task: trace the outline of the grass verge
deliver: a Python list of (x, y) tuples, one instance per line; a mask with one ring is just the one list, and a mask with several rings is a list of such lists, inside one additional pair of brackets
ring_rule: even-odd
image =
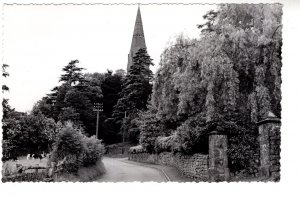
[(74, 174), (69, 174), (65, 173), (58, 176), (54, 179), (54, 182), (89, 182), (94, 181), (101, 177), (106, 171), (104, 165), (102, 161), (98, 161), (95, 165), (93, 165), (86, 167), (81, 167), (78, 171), (76, 175)]

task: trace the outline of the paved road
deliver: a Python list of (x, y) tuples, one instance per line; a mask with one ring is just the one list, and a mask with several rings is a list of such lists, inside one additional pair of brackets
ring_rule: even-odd
[(106, 173), (98, 180), (96, 181), (101, 182), (131, 182), (135, 181), (146, 182), (152, 181), (159, 182), (166, 182), (167, 180), (166, 176), (163, 173), (163, 172), (157, 169), (132, 163), (133, 162), (127, 162), (127, 158), (110, 158), (104, 157), (103, 160), (106, 169)]

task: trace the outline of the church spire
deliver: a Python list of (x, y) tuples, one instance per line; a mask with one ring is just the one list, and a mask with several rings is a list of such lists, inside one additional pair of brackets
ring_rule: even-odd
[(142, 20), (141, 16), (140, 7), (139, 5), (138, 8), (135, 24), (134, 29), (131, 46), (130, 51), (128, 55), (128, 56), (127, 73), (133, 63), (133, 58), (136, 52), (138, 52), (138, 50), (142, 48), (146, 48), (145, 40), (144, 35)]

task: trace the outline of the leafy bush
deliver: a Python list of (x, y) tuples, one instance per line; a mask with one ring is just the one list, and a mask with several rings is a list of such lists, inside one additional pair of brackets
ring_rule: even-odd
[(101, 141), (94, 138), (95, 137), (89, 138), (82, 134), (82, 130), (80, 128), (74, 127), (72, 123), (68, 122), (60, 131), (58, 134), (54, 144), (51, 160), (57, 162), (62, 160), (66, 160), (65, 161), (63, 166), (64, 172), (78, 172), (79, 168), (83, 166), (89, 166), (97, 163), (97, 161), (101, 160), (102, 155), (104, 152), (104, 147), (101, 143)]
[(84, 143), (83, 161), (83, 166), (87, 166), (95, 164), (96, 162), (101, 160), (103, 153), (104, 155), (105, 149), (103, 145), (102, 146), (101, 140), (96, 139), (95, 136), (89, 137), (89, 138), (84, 136), (82, 139), (83, 145)]
[(172, 149), (174, 152), (179, 151), (177, 152), (182, 152), (186, 154), (201, 153), (207, 153), (208, 151), (208, 139), (206, 134), (208, 130), (205, 121), (205, 119), (200, 115), (193, 117), (192, 117), (185, 121), (182, 125), (178, 127), (175, 133), (173, 141), (173, 145)]
[(161, 123), (159, 119), (157, 117), (154, 109), (149, 106), (150, 109), (148, 111), (142, 112), (139, 115), (138, 124), (140, 132), (140, 137), (139, 141), (142, 146), (150, 153), (154, 152), (155, 141), (157, 137), (161, 134), (162, 130)]
[(8, 113), (7, 112), (7, 117), (3, 118), (3, 147), (3, 156), (2, 160), (4, 161), (9, 159), (13, 159), (23, 155), (27, 155), (29, 153), (35, 153), (48, 152), (54, 141), (56, 134), (57, 129), (57, 125), (53, 119), (45, 117), (43, 114), (32, 115), (32, 114), (29, 115), (13, 111)]
[(228, 138), (228, 164), (231, 172), (236, 173), (244, 171), (244, 173), (248, 174), (249, 175), (255, 175), (257, 172), (259, 165), (259, 152), (258, 131), (255, 129), (248, 128), (246, 129), (242, 129), (237, 133), (233, 135), (229, 135)]
[(259, 145), (258, 134), (259, 136), (258, 129), (256, 123), (252, 122), (248, 119), (246, 114), (236, 114), (231, 116), (227, 116), (224, 120), (222, 124), (223, 128), (228, 131), (228, 164), (231, 172), (235, 173), (242, 173), (247, 176), (248, 175), (253, 175), (257, 172), (259, 164)]
[(129, 153), (132, 154), (141, 153), (148, 152), (140, 145), (132, 147), (129, 148)]
[(55, 140), (53, 149), (52, 154), (52, 160), (56, 162), (65, 159), (64, 168), (67, 172), (77, 172), (77, 171), (82, 164), (84, 147), (82, 141), (83, 136), (80, 132), (80, 131), (73, 127), (72, 123), (68, 122), (61, 130), (58, 134), (56, 140)]
[[(242, 116), (238, 114), (234, 114), (230, 116), (222, 117), (218, 117), (211, 121), (206, 122), (206, 118), (202, 114), (192, 117), (190, 117), (180, 126), (176, 130), (170, 137), (155, 137), (162, 132), (157, 129), (160, 128), (159, 123), (155, 121), (155, 114), (149, 114), (145, 116), (146, 112), (143, 114), (146, 119), (140, 127), (142, 129), (140, 142), (142, 147), (144, 147), (148, 153), (149, 151), (159, 153), (164, 151), (181, 152), (185, 154), (190, 154), (199, 153), (208, 154), (208, 133), (214, 130), (222, 133), (222, 132), (228, 136), (228, 157), (229, 167), (231, 172), (238, 173), (242, 171), (248, 174), (256, 174), (259, 161), (259, 150), (257, 136), (258, 138), (257, 126), (253, 123), (247, 120), (246, 115)], [(134, 149), (137, 153), (140, 150)], [(153, 127), (154, 124), (157, 127)]]
[(172, 151), (174, 152), (178, 151), (187, 154), (192, 154), (198, 152), (208, 154), (208, 133), (214, 130), (225, 133), (228, 137), (228, 155), (229, 167), (232, 172), (238, 172), (244, 170), (248, 173), (252, 174), (256, 172), (259, 159), (258, 142), (257, 138), (258, 136), (257, 128), (255, 124), (247, 121), (242, 116), (222, 118), (207, 122), (200, 116), (192, 117), (186, 121), (179, 127), (177, 129), (174, 135), (172, 146)]
[(18, 155), (17, 152), (18, 147), (15, 144), (14, 146), (14, 141), (6, 140), (2, 140), (2, 148), (3, 150), (2, 155), (3, 153), (2, 157), (2, 161), (6, 161), (14, 158), (17, 158)]
[(155, 142), (155, 151), (156, 153), (160, 153), (165, 151), (166, 152), (170, 152), (172, 151), (172, 147), (174, 139), (174, 138), (173, 134), (172, 136), (164, 137), (157, 137), (156, 141)]
[(259, 154), (258, 133), (257, 126), (253, 123), (247, 121), (245, 117), (238, 115), (237, 117), (233, 116), (220, 119), (216, 119), (208, 122), (204, 122), (200, 115), (189, 119), (180, 126), (177, 130), (174, 138), (172, 151), (178, 151), (183, 152), (187, 154), (192, 154), (198, 152), (208, 154), (208, 133), (214, 130), (226, 134), (228, 137), (228, 159), (230, 171), (234, 173), (238, 173), (242, 171), (247, 174), (253, 175), (257, 173), (257, 169), (259, 164)]

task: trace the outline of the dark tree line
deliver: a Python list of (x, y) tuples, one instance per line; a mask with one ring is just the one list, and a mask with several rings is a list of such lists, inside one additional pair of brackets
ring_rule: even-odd
[(105, 143), (112, 143), (118, 140), (116, 136), (117, 131), (115, 131), (106, 119), (110, 118), (112, 113), (113, 107), (119, 98), (119, 94), (124, 76), (125, 76), (123, 71), (119, 70), (113, 74), (113, 72), (109, 70), (105, 73), (89, 73), (83, 74), (82, 72), (84, 69), (77, 66), (78, 60), (74, 60), (62, 69), (63, 73), (60, 78), (61, 84), (53, 88), (50, 93), (41, 99), (33, 108), (32, 113), (35, 114), (41, 113), (50, 118), (52, 118), (57, 122), (61, 122), (72, 121), (73, 123), (82, 127), (86, 135), (90, 136), (95, 135), (96, 119), (96, 113), (93, 111), (94, 103), (103, 103), (104, 108), (103, 113), (100, 113), (99, 127), (99, 138), (104, 140)]
[[(81, 72), (85, 69), (77, 66), (79, 60), (70, 61), (70, 63), (62, 69), (63, 72), (59, 80), (60, 84), (52, 89), (51, 92), (36, 103), (32, 110), (33, 115), (43, 114), (45, 117), (54, 119), (57, 122), (64, 122), (71, 121), (84, 129), (86, 135), (91, 136), (95, 134), (96, 120), (96, 114), (93, 110), (94, 103), (103, 103), (103, 113), (100, 113), (99, 128), (99, 138), (103, 140), (106, 144), (116, 143), (122, 141), (122, 129), (125, 129), (126, 141), (137, 142), (139, 133), (137, 126), (133, 123), (138, 111), (147, 109), (147, 102), (151, 93), (152, 87), (150, 83), (152, 77), (152, 73), (148, 66), (153, 65), (152, 60), (145, 49), (140, 49), (134, 57), (134, 63), (127, 74), (122, 70), (118, 70), (114, 73), (109, 70), (105, 73), (90, 73), (84, 74)], [(127, 117), (125, 120), (125, 110), (127, 113)]]

